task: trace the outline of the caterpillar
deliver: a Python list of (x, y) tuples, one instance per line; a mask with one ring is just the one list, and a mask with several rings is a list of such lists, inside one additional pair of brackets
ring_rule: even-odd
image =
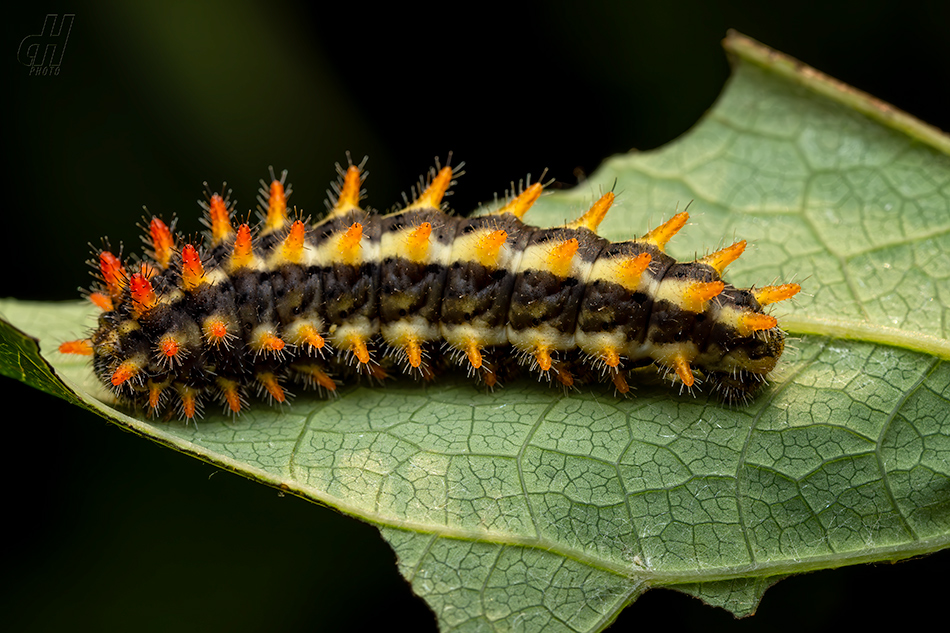
[(461, 366), (490, 388), (519, 365), (565, 387), (599, 374), (621, 394), (629, 393), (628, 369), (654, 364), (683, 390), (709, 382), (726, 402), (746, 401), (762, 386), (783, 352), (785, 334), (763, 307), (793, 297), (801, 288), (792, 283), (743, 290), (721, 281), (722, 271), (742, 254), (745, 240), (691, 262), (679, 263), (664, 252), (665, 245), (688, 221), (684, 211), (637, 239), (613, 243), (595, 233), (615, 198), (609, 191), (577, 220), (552, 229), (526, 225), (521, 220), (543, 191), (542, 183), (529, 184), (495, 213), (468, 218), (448, 214), (443, 199), (457, 174), (451, 167), (433, 168), (403, 209), (382, 216), (361, 208), (365, 170), (351, 162), (327, 192), (329, 213), (316, 223), (288, 213), (286, 174), (261, 183), (261, 224), (235, 223), (230, 194), (212, 194), (202, 204), (207, 231), (201, 244), (186, 240), (156, 216), (147, 222), (146, 256), (127, 266), (110, 250), (99, 250), (92, 262), (98, 273), (87, 297), (102, 311), (89, 338), (62, 343), (60, 352), (92, 355), (94, 372), (120, 401), (159, 417), (174, 408), (188, 421), (201, 414), (207, 398), (217, 398), (233, 416), (249, 407), (248, 389), (278, 404), (288, 400), (287, 379), (294, 378), (327, 394), (338, 389), (338, 379), (360, 374), (383, 380), (391, 367), (430, 381), (446, 366)]

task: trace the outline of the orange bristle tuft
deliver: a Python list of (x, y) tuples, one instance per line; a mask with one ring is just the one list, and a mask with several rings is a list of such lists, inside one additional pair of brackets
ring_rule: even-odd
[(335, 382), (317, 365), (313, 365), (309, 364), (295, 365), (292, 368), (302, 376), (306, 382), (311, 382), (317, 386), (332, 392), (336, 390), (337, 386)]
[(573, 259), (579, 248), (579, 242), (575, 237), (562, 242), (553, 248), (552, 248), (547, 257), (548, 269), (552, 274), (563, 278), (568, 276), (570, 272)]
[(480, 347), (477, 341), (473, 340), (470, 340), (466, 343), (465, 352), (472, 368), (479, 369), (482, 365), (483, 360)]
[(370, 363), (371, 357), (365, 341), (358, 335), (352, 335), (349, 339), (349, 349), (354, 356), (361, 364), (366, 365)]
[(303, 256), (306, 231), (306, 225), (301, 221), (297, 219), (292, 225), (290, 230), (281, 245), (281, 253), (286, 262), (294, 264), (299, 264)]
[(794, 296), (800, 292), (801, 288), (799, 284), (791, 283), (773, 286), (767, 286), (752, 292), (759, 304), (763, 306), (786, 300)]
[(741, 336), (748, 336), (757, 331), (770, 330), (778, 325), (777, 319), (769, 315), (757, 313), (749, 313), (742, 315), (739, 319), (739, 325), (738, 329)]
[(188, 420), (194, 419), (198, 413), (198, 404), (197, 397), (199, 392), (195, 389), (187, 386), (180, 386), (178, 389), (181, 400), (181, 411), (184, 417)]
[(111, 383), (115, 388), (123, 384), (138, 374), (141, 369), (141, 363), (134, 359), (130, 359), (121, 363), (114, 372), (111, 378)]
[(185, 291), (191, 292), (197, 289), (202, 285), (204, 278), (204, 269), (199, 255), (194, 246), (190, 244), (186, 244), (182, 250), (182, 286)]
[(615, 197), (612, 192), (608, 192), (601, 197), (588, 211), (575, 221), (565, 226), (576, 229), (581, 228), (586, 228), (595, 233), (614, 201)]
[(569, 388), (574, 386), (574, 378), (570, 371), (562, 368), (558, 368), (556, 372), (556, 376), (558, 381), (565, 387)]
[(248, 224), (239, 225), (230, 260), (232, 270), (236, 270), (250, 265), (253, 260), (253, 248), (251, 230)]
[(206, 340), (211, 344), (216, 346), (223, 343), (226, 348), (229, 340), (233, 336), (229, 331), (228, 326), (223, 318), (213, 316), (206, 319), (202, 326), (203, 334)]
[(622, 286), (631, 291), (635, 291), (639, 287), (642, 274), (646, 271), (652, 261), (652, 257), (649, 253), (643, 252), (636, 257), (626, 258), (621, 260), (618, 265), (618, 281)]
[(641, 240), (654, 244), (658, 248), (663, 251), (665, 246), (674, 235), (680, 231), (689, 219), (689, 214), (686, 212), (681, 212), (673, 217), (665, 223), (645, 235)]
[(496, 212), (496, 214), (503, 214), (508, 213), (514, 215), (520, 219), (523, 218), (528, 211), (533, 206), (540, 196), (543, 190), (543, 185), (536, 183), (526, 188), (525, 191), (516, 197), (510, 202)]
[(353, 264), (359, 261), (361, 252), (361, 242), (363, 235), (363, 225), (357, 222), (351, 225), (340, 237), (338, 243), (338, 250), (341, 256), (341, 260), (345, 263)]
[(710, 282), (695, 282), (689, 285), (684, 293), (682, 306), (684, 310), (691, 312), (698, 313), (704, 311), (709, 300), (717, 296), (723, 292), (725, 285), (722, 281), (714, 281)]
[(233, 234), (233, 230), (230, 220), (230, 215), (229, 210), (225, 201), (220, 194), (215, 194), (211, 197), (208, 209), (208, 214), (212, 237), (212, 246), (217, 246), (226, 240)]
[(617, 391), (622, 394), (629, 393), (630, 389), (625, 376), (625, 372), (619, 371), (611, 372), (611, 379)]
[(305, 323), (299, 326), (296, 330), (296, 338), (295, 343), (299, 345), (306, 345), (315, 350), (319, 350), (325, 347), (325, 340), (314, 325)]
[(89, 296), (89, 300), (100, 309), (106, 312), (112, 311), (114, 309), (114, 305), (112, 299), (104, 294), (99, 292), (92, 292)]
[(168, 268), (174, 249), (174, 238), (169, 228), (163, 221), (156, 217), (152, 217), (149, 227), (152, 249), (152, 254), (159, 267), (164, 270)]
[(94, 349), (91, 341), (87, 339), (81, 339), (77, 340), (63, 342), (58, 348), (59, 353), (70, 354), (88, 356), (93, 355)]
[(271, 397), (278, 402), (284, 403), (286, 399), (285, 392), (280, 385), (276, 376), (270, 372), (262, 372), (257, 375), (258, 381), (262, 384)]
[(316, 383), (320, 386), (332, 391), (336, 391), (336, 383), (326, 374), (318, 369), (315, 369), (310, 373)]
[(230, 412), (234, 414), (239, 414), (242, 407), (241, 396), (238, 383), (234, 381), (222, 378), (220, 378), (216, 381), (221, 391), (224, 400)]
[(350, 165), (345, 174), (343, 184), (340, 190), (340, 194), (332, 211), (333, 215), (341, 215), (359, 209), (360, 194), (360, 190), (362, 178), (359, 167)]
[(148, 401), (149, 407), (153, 412), (157, 410), (161, 404), (162, 400), (162, 394), (164, 386), (160, 384), (155, 384), (149, 381), (148, 388)]
[(147, 277), (139, 273), (135, 273), (130, 278), (129, 282), (134, 311), (140, 316), (146, 313), (154, 307), (157, 303), (157, 298), (150, 282)]
[(541, 371), (547, 371), (551, 369), (552, 365), (552, 359), (548, 348), (539, 346), (534, 353), (535, 360), (536, 360)]
[(501, 247), (507, 241), (508, 233), (503, 230), (495, 230), (481, 236), (478, 240), (476, 248), (479, 263), (487, 268), (496, 268)]
[(428, 253), (432, 228), (431, 222), (423, 222), (409, 233), (406, 237), (406, 255), (411, 261), (418, 262), (424, 262)]
[(268, 331), (262, 331), (257, 337), (252, 346), (259, 352), (266, 353), (271, 353), (278, 356), (283, 350), (286, 344), (285, 341), (273, 333)]
[(453, 172), (451, 168), (447, 166), (442, 168), (432, 180), (428, 187), (425, 190), (407, 209), (419, 209), (430, 208), (439, 209), (444, 196), (452, 182)]
[(671, 362), (673, 368), (683, 384), (687, 387), (691, 387), (695, 384), (695, 379), (687, 359), (680, 355), (676, 355)]
[(710, 266), (715, 269), (721, 276), (727, 266), (735, 261), (744, 251), (746, 247), (746, 241), (743, 240), (735, 243), (730, 246), (709, 255), (697, 261)]
[(267, 213), (265, 221), (265, 225), (268, 232), (274, 231), (283, 228), (287, 220), (287, 197), (283, 183), (276, 179), (271, 182)]
[(123, 288), (128, 276), (126, 271), (118, 258), (108, 251), (102, 251), (99, 257), (99, 267), (101, 277), (106, 286), (110, 296), (114, 301), (121, 296)]
[(406, 344), (405, 351), (410, 365), (414, 368), (419, 368), (422, 364), (422, 350), (420, 344), (417, 340), (413, 339)]
[(159, 354), (169, 361), (173, 361), (183, 354), (182, 344), (178, 337), (172, 334), (166, 334), (159, 340), (158, 347)]

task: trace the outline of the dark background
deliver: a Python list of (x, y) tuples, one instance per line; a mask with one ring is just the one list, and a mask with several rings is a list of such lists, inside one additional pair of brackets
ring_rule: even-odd
[[(6, 274), (0, 280), (0, 296), (49, 300), (73, 299), (88, 280), (84, 260), (103, 234), (137, 251), (140, 210), (179, 216), (181, 230), (195, 232), (203, 181), (231, 183), (242, 213), (254, 207), (257, 184), (269, 165), (289, 169), (295, 191), (291, 203), (319, 213), (335, 162), (370, 155), (369, 206), (388, 209), (437, 156), (467, 163), (452, 205), (467, 211), (530, 171), (571, 185), (613, 153), (658, 147), (684, 133), (713, 104), (729, 73), (720, 41), (731, 27), (949, 130), (950, 47), (946, 44), (950, 13), (943, 2), (702, 2), (680, 2), (592, 2), (584, 9), (563, 3), (443, 4), (413, 8), (338, 2), (317, 8), (294, 2), (243, 3), (211, 2), (170, 8), (150, 3), (24, 3), (4, 10), (2, 49), (4, 124), (3, 212)], [(0, 626), (9, 631), (290, 631), (384, 629), (434, 630), (432, 616), (397, 574), (393, 554), (370, 526), (221, 471), (119, 431), (98, 418), (10, 380), (2, 379), (6, 540)], [(947, 552), (923, 560), (822, 572), (784, 581), (768, 592), (756, 617), (740, 621), (678, 593), (654, 590), (622, 614), (612, 631), (661, 624), (675, 630), (829, 630), (898, 618), (908, 629), (943, 615)], [(20, 40), (41, 30), (46, 12), (76, 14), (59, 75), (34, 78), (16, 58)]]

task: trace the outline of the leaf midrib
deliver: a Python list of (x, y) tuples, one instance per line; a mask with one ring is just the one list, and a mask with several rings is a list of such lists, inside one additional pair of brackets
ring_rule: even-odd
[(950, 360), (950, 340), (919, 332), (886, 326), (858, 320), (800, 314), (790, 314), (782, 317), (781, 323), (784, 329), (795, 334), (817, 335), (832, 338), (879, 344), (928, 354), (942, 360)]

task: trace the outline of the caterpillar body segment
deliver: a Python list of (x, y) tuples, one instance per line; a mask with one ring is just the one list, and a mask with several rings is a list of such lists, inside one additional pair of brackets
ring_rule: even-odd
[(215, 194), (205, 206), (209, 231), (203, 244), (189, 243), (156, 218), (149, 225), (147, 260), (131, 274), (114, 253), (98, 253), (99, 277), (89, 297), (103, 311), (90, 339), (62, 344), (63, 353), (92, 353), (95, 373), (122, 400), (158, 416), (173, 408), (189, 420), (215, 399), (233, 416), (247, 408), (249, 390), (277, 404), (289, 400), (292, 380), (333, 394), (340, 379), (357, 373), (382, 380), (391, 366), (428, 381), (453, 364), (492, 387), (516, 365), (565, 387), (574, 387), (577, 377), (600, 375), (622, 394), (630, 391), (627, 369), (653, 364), (687, 389), (710, 383), (726, 401), (745, 401), (760, 388), (784, 349), (784, 333), (762, 307), (791, 298), (801, 289), (796, 283), (741, 290), (721, 280), (722, 271), (744, 252), (742, 241), (692, 262), (678, 262), (664, 252), (666, 245), (689, 218), (682, 212), (638, 239), (613, 243), (595, 234), (615, 197), (608, 192), (575, 221), (560, 227), (538, 228), (521, 221), (542, 191), (533, 184), (494, 214), (465, 218), (446, 214), (442, 202), (456, 172), (447, 167), (432, 172), (427, 186), (400, 211), (382, 216), (361, 208), (362, 166), (349, 165), (332, 189), (328, 216), (314, 223), (287, 214), (286, 171), (262, 190), (262, 225), (235, 224), (228, 199)]

